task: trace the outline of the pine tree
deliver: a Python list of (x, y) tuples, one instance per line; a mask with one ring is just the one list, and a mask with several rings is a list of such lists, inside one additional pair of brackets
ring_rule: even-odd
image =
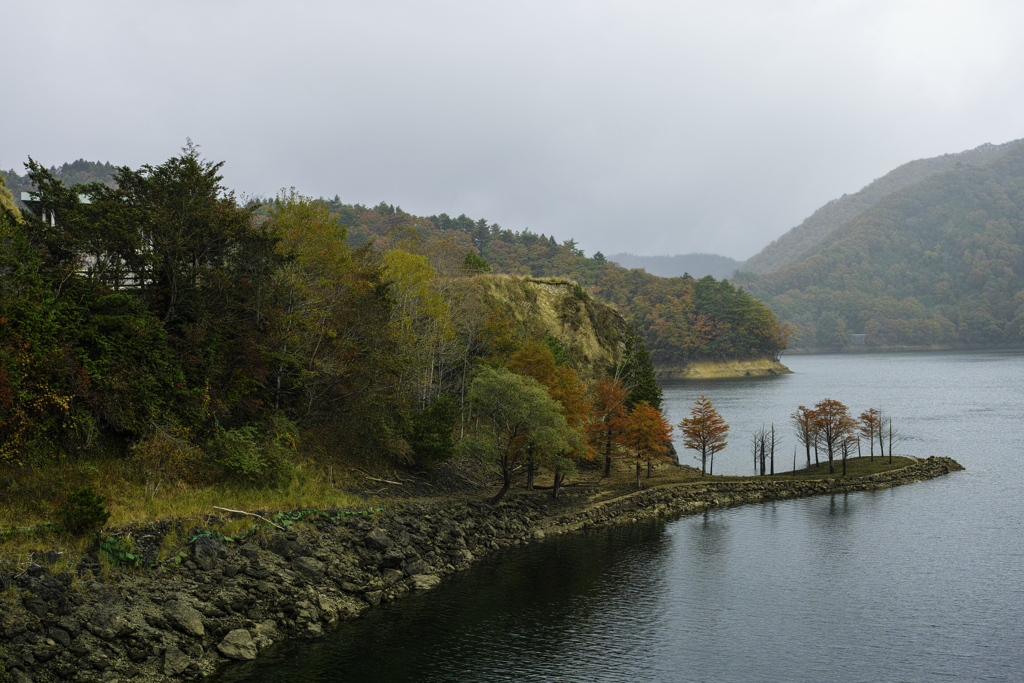
[(643, 339), (637, 328), (633, 325), (626, 339), (622, 359), (614, 369), (613, 376), (622, 380), (629, 392), (625, 404), (631, 409), (646, 401), (648, 405), (660, 411), (663, 398), (662, 390), (657, 385), (652, 361)]

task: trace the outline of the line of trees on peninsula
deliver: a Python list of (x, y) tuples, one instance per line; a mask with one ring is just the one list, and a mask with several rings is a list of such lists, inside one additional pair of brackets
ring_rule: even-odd
[(881, 409), (869, 408), (856, 417), (851, 415), (848, 407), (835, 399), (824, 399), (811, 408), (801, 406), (790, 416), (798, 441), (805, 448), (807, 467), (811, 467), (811, 451), (814, 451), (815, 466), (819, 465), (819, 447), (827, 454), (830, 474), (834, 473), (834, 461), (837, 456), (841, 458), (844, 477), (846, 473), (846, 461), (856, 451), (860, 456), (862, 442), (867, 444), (870, 459), (874, 459), (874, 449), (877, 442), (880, 456), (884, 457), (888, 448), (890, 463), (893, 455), (893, 446), (902, 441), (903, 437), (895, 427), (892, 418)]
[[(869, 456), (873, 461), (876, 443), (881, 457), (885, 457), (887, 448), (891, 464), (894, 445), (904, 438), (895, 428), (891, 417), (880, 409), (869, 408), (855, 418), (851, 415), (848, 407), (836, 400), (825, 398), (810, 409), (801, 405), (789, 418), (799, 443), (806, 449), (806, 468), (811, 469), (811, 452), (814, 451), (814, 466), (819, 467), (819, 447), (828, 458), (830, 475), (835, 473), (835, 458), (842, 461), (842, 475), (847, 476), (846, 460), (856, 454), (860, 457), (862, 443), (867, 445)], [(714, 456), (728, 445), (727, 439), (730, 428), (706, 396), (702, 396), (695, 401), (688, 418), (683, 419), (678, 426), (684, 436), (684, 446), (696, 452), (695, 458), (701, 463), (702, 476), (708, 472), (713, 474)], [(767, 427), (763, 425), (754, 431), (750, 443), (754, 466), (754, 475), (775, 475), (775, 456), (783, 437), (772, 424)]]
[(527, 326), (506, 306), (480, 295), (489, 265), (474, 247), (454, 238), (424, 239), (413, 229), (396, 229), (377, 241), (351, 247), (348, 230), (328, 203), (283, 190), (272, 202), (243, 202), (222, 186), (221, 164), (203, 160), (191, 142), (180, 154), (157, 166), (117, 167), (112, 181), (66, 186), (32, 159), (26, 166), (34, 188), (33, 212), (21, 212), (9, 201), (0, 208), (0, 469), (43, 468), (65, 460), (120, 459), (155, 492), (162, 485), (232, 481), (263, 486), (288, 479), (298, 446), (310, 457), (377, 460), (429, 468), (452, 457), (479, 456), (501, 474), (507, 492), (517, 471), (526, 471), (528, 486), (541, 466), (554, 474), (554, 493), (582, 459), (628, 457), (650, 464), (666, 457), (670, 443), (649, 425), (664, 424), (651, 359), (641, 334), (626, 327), (616, 345), (616, 362), (594, 369), (550, 333)]

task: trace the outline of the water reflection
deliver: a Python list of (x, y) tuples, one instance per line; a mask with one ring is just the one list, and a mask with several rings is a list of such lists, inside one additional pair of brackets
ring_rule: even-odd
[[(907, 354), (896, 357), (806, 357), (786, 359), (798, 375), (673, 388), (665, 396), (673, 423), (702, 391), (712, 397), (739, 436), (763, 421), (783, 423), (795, 406), (834, 396), (859, 410), (878, 404), (898, 416), (919, 455), (951, 455), (967, 465), (968, 472), (900, 488), (712, 510), (702, 514), (549, 541), (507, 553), (440, 586), (344, 626), (320, 644), (279, 651), (277, 663), (236, 668), (220, 680), (283, 681), (651, 681), (1019, 681), (1024, 656), (1024, 509), (1019, 505), (1024, 451), (1024, 364), (1020, 354), (952, 355)], [(747, 454), (729, 447), (715, 467), (747, 472)]]

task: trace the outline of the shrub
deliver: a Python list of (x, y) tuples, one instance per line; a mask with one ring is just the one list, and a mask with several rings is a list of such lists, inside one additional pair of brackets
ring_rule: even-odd
[(80, 536), (98, 532), (106, 524), (110, 517), (110, 513), (104, 508), (105, 497), (96, 493), (91, 487), (84, 487), (68, 495), (57, 513), (59, 525), (67, 532), (73, 535)]
[(276, 417), (271, 419), (262, 435), (256, 425), (251, 424), (230, 430), (218, 428), (209, 444), (211, 453), (216, 463), (228, 478), (251, 484), (272, 486), (286, 482), (291, 478), (294, 467), (289, 458), (290, 453), (296, 449), (297, 430), (293, 424), (284, 418)]
[(450, 459), (455, 451), (454, 427), (460, 413), (459, 407), (453, 398), (443, 394), (422, 410), (414, 412), (410, 419), (411, 434), (408, 440), (413, 452), (415, 464), (430, 469), (440, 462)]
[(202, 453), (189, 439), (188, 430), (172, 425), (161, 425), (153, 423), (145, 436), (131, 446), (132, 459), (138, 464), (139, 471), (144, 475), (146, 491), (151, 496), (155, 496), (164, 484), (173, 484), (179, 482), (198, 483), (203, 479)]

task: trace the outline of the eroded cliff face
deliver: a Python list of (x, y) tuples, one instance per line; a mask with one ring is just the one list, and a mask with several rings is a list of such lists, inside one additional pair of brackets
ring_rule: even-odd
[(655, 364), (655, 370), (656, 378), (660, 380), (673, 379), (705, 379), (732, 378), (750, 376), (770, 376), (792, 373), (787, 367), (777, 360), (769, 358), (758, 359), (715, 361), (696, 361), (688, 363), (671, 364), (667, 363)]
[(620, 314), (608, 305), (595, 301), (579, 285), (565, 280), (525, 278), (501, 275), (487, 275), (474, 278), (473, 287), (483, 306), (502, 309), (512, 318), (521, 331), (530, 336), (541, 337), (546, 331), (566, 347), (570, 356), (570, 365), (585, 379), (601, 376), (620, 359), (629, 326)]
[[(569, 350), (572, 367), (585, 379), (599, 377), (620, 360), (630, 325), (615, 309), (592, 298), (579, 285), (565, 280), (527, 278), (503, 275), (488, 275), (475, 277), (471, 286), (484, 307), (504, 309), (526, 335), (540, 337), (546, 332), (558, 339)], [(780, 375), (792, 372), (774, 358), (754, 358), (739, 360), (717, 361), (695, 361), (687, 363), (655, 363), (656, 379), (698, 379)]]

